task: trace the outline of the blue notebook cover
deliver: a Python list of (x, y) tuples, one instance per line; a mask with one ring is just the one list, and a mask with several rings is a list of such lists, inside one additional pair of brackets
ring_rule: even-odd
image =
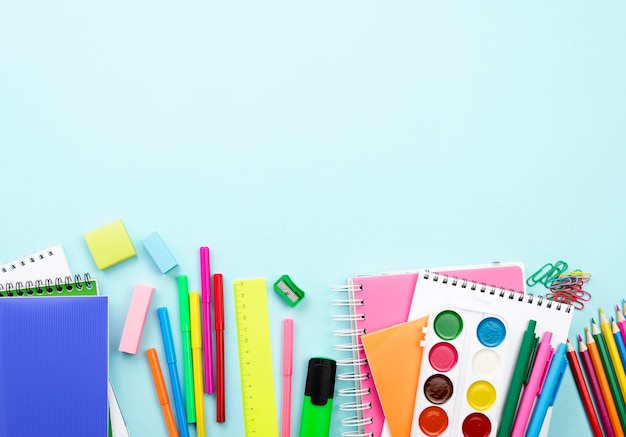
[(108, 437), (108, 298), (104, 296), (60, 297), (53, 299), (43, 299), (35, 297), (0, 298), (0, 436), (23, 437), (66, 437), (71, 436)]

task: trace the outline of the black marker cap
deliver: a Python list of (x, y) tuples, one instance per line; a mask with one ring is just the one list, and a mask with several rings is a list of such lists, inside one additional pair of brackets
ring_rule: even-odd
[(307, 378), (305, 388), (305, 396), (310, 396), (312, 404), (321, 406), (326, 405), (328, 399), (332, 399), (334, 395), (334, 390), (336, 370), (336, 361), (331, 359), (315, 357), (309, 360)]

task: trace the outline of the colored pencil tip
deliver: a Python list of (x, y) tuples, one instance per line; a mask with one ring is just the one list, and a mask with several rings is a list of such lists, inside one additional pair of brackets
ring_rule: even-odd
[(595, 324), (595, 321), (593, 317), (591, 320), (592, 324)]
[(619, 312), (621, 311), (619, 305), (616, 305), (616, 311)]
[(582, 342), (582, 337), (579, 333), (578, 335), (577, 338), (578, 336), (578, 341), (581, 342)]

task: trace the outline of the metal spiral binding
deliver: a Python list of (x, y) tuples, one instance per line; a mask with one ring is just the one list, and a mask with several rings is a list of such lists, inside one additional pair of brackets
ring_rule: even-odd
[(81, 290), (83, 287), (92, 288), (90, 273), (86, 273), (83, 275), (65, 276), (65, 278), (57, 277), (53, 279), (49, 278), (43, 280), (39, 279), (34, 282), (29, 280), (24, 283), (20, 282), (0, 284), (0, 297), (30, 296), (49, 295), (55, 292), (60, 293), (64, 292), (71, 293), (74, 289)]
[(23, 257), (20, 256), (17, 260), (10, 260), (6, 263), (0, 261), (0, 273), (6, 273), (10, 270), (14, 270), (20, 267), (24, 267), (28, 263), (35, 263), (38, 259), (43, 260), (47, 256), (54, 256), (54, 250), (51, 248), (43, 250), (38, 250), (31, 254), (27, 255)]
[(358, 307), (363, 305), (363, 299), (358, 297), (358, 293), (362, 291), (362, 287), (350, 284), (332, 287), (331, 291), (336, 292), (347, 293), (348, 299), (336, 299), (332, 301), (332, 306), (343, 307), (348, 307), (349, 311), (347, 314), (333, 314), (333, 320), (337, 322), (349, 322), (349, 329), (338, 329), (333, 332), (335, 336), (350, 339), (350, 343), (340, 343), (335, 345), (335, 350), (349, 354), (348, 358), (337, 359), (337, 367), (350, 367), (351, 371), (342, 372), (337, 375), (338, 381), (348, 381), (352, 383), (351, 387), (338, 389), (338, 396), (354, 398), (354, 402), (343, 402), (338, 406), (341, 411), (355, 412), (356, 416), (341, 419), (342, 425), (346, 427), (356, 427), (355, 430), (341, 432), (341, 437), (373, 437), (372, 433), (364, 432), (364, 426), (374, 423), (372, 417), (365, 417), (364, 410), (371, 408), (371, 404), (364, 399), (370, 394), (369, 388), (363, 387), (360, 382), (370, 378), (369, 373), (360, 373), (360, 367), (368, 363), (366, 359), (360, 357), (359, 353), (364, 349), (357, 339), (365, 333), (365, 329), (357, 327), (357, 322), (365, 319), (364, 313), (358, 313)]
[(460, 285), (461, 288), (468, 288), (473, 291), (477, 291), (483, 293), (487, 293), (491, 295), (497, 295), (502, 298), (507, 298), (511, 300), (515, 300), (529, 304), (533, 304), (550, 308), (554, 307), (555, 310), (559, 311), (563, 310), (568, 313), (572, 310), (571, 304), (564, 304), (560, 302), (545, 298), (541, 295), (537, 296), (533, 294), (520, 292), (513, 290), (508, 290), (484, 283), (477, 283), (468, 281), (468, 280), (435, 272), (431, 272), (428, 270), (423, 271), (423, 278), (427, 280), (432, 274), (432, 281), (437, 282), (440, 278), (443, 284), (451, 280), (452, 286)]

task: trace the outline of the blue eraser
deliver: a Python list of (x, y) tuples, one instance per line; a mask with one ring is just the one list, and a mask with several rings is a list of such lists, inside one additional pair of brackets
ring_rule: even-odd
[(154, 232), (142, 240), (143, 245), (154, 261), (162, 273), (166, 273), (178, 265), (177, 262), (157, 232)]

